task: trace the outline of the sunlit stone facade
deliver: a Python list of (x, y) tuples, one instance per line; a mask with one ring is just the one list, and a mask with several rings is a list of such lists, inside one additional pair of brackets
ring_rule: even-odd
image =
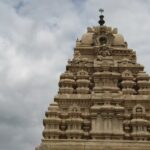
[(54, 101), (48, 108), (43, 121), (44, 127), (42, 143), (35, 150), (150, 150), (150, 88), (149, 75), (144, 71), (144, 67), (136, 62), (136, 55), (135, 51), (129, 48), (123, 36), (119, 34), (116, 28), (107, 27), (102, 25), (103, 26), (87, 27), (87, 33), (83, 34), (82, 38), (76, 41), (76, 45), (74, 49), (74, 54), (73, 59), (69, 59), (65, 71), (60, 76), (58, 95), (54, 97)]

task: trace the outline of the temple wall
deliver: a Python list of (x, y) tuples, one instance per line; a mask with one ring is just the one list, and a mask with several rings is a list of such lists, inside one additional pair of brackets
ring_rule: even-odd
[(46, 144), (46, 142), (44, 145), (44, 143), (38, 148), (35, 150), (150, 150), (150, 142), (145, 142), (147, 141), (142, 142), (136, 141), (138, 142), (124, 141), (106, 140), (100, 140), (96, 141), (94, 140), (92, 141), (63, 141), (60, 143), (57, 141), (50, 142)]

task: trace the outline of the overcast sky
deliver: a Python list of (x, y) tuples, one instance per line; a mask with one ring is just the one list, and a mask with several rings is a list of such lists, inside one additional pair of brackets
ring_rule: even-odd
[(138, 62), (144, 65), (147, 72), (150, 73), (150, 22), (150, 0), (83, 0), (0, 0), (0, 150), (34, 150), (35, 146), (39, 145), (41, 140), (43, 127), (42, 120), (49, 104), (53, 101), (53, 97), (57, 94), (59, 76), (65, 69), (68, 59), (72, 57), (76, 39), (81, 37), (81, 36), (86, 30), (87, 26), (97, 25), (99, 13), (99, 8), (105, 8), (105, 15), (106, 25), (110, 26), (117, 27), (119, 32), (123, 34), (130, 48), (133, 48), (137, 54)]

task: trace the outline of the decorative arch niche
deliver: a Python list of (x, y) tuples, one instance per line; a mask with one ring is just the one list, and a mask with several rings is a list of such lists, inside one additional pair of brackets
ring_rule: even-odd
[(145, 114), (145, 108), (140, 104), (136, 104), (138, 105), (134, 106), (133, 110), (133, 114)]

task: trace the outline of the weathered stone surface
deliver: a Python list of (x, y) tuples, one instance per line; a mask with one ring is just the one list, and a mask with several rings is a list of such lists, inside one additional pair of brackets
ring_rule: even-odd
[(113, 29), (106, 26), (98, 26), (94, 27), (88, 27), (87, 33), (82, 36), (81, 40), (77, 40), (73, 59), (68, 61), (68, 65), (66, 66), (66, 70), (60, 77), (58, 94), (54, 99), (55, 102), (49, 106), (43, 121), (44, 127), (42, 143), (36, 150), (150, 150), (150, 87), (149, 76), (144, 71), (144, 67), (136, 62), (136, 55), (134, 50), (127, 48), (127, 42), (125, 42), (123, 36), (117, 33), (117, 29)]
[(150, 143), (147, 141), (142, 141), (134, 142), (136, 141), (119, 140), (115, 141), (117, 140), (89, 140), (91, 141), (87, 140), (83, 141), (83, 140), (74, 141), (72, 140), (64, 141), (60, 140), (62, 141), (48, 142), (47, 140), (47, 143), (42, 143), (39, 148), (35, 150), (150, 150)]

